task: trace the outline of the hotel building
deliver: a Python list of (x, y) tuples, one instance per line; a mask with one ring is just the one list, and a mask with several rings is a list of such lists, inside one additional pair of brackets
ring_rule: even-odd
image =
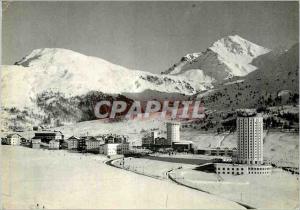
[(252, 117), (238, 117), (237, 120), (237, 131), (238, 143), (237, 150), (238, 148), (237, 159), (237, 163), (246, 164), (263, 164), (263, 117), (254, 116)]
[(271, 165), (264, 165), (263, 160), (263, 118), (255, 114), (247, 115), (238, 113), (237, 122), (237, 140), (238, 138), (237, 147), (237, 152), (236, 156), (233, 160), (233, 164), (215, 163), (216, 174), (231, 174), (235, 175), (252, 174), (263, 174), (267, 175), (271, 173), (272, 169)]

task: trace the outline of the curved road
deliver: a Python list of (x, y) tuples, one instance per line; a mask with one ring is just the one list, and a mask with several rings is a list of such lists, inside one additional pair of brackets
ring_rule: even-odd
[[(172, 173), (173, 169), (170, 170), (166, 172), (166, 177), (174, 183), (191, 189), (206, 193), (212, 195), (217, 196), (207, 191), (202, 190), (198, 188), (187, 185), (178, 181), (171, 176), (170, 173), (171, 171)], [(128, 170), (117, 166), (112, 163), (112, 162), (116, 160), (120, 159), (122, 158), (116, 158), (118, 159), (114, 159), (106, 161), (105, 160), (105, 164), (109, 165), (109, 166), (117, 168), (121, 170), (125, 170), (141, 175), (157, 179), (161, 179), (160, 177), (154, 176), (149, 175), (145, 174), (135, 171)], [(231, 201), (236, 203), (246, 208), (247, 209), (255, 209), (255, 208), (246, 204), (240, 203), (241, 202)], [(209, 161), (204, 161), (204, 164), (207, 164), (208, 162)], [(174, 162), (172, 161), (167, 161), (170, 162)], [(150, 157), (149, 159), (151, 159)]]

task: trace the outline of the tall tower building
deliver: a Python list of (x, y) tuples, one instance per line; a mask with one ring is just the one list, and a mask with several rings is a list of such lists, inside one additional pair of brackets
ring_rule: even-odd
[(168, 122), (167, 125), (167, 141), (169, 145), (172, 145), (172, 142), (179, 142), (180, 140), (180, 123), (176, 122)]
[(156, 131), (152, 131), (151, 134), (151, 143), (154, 144), (155, 142), (155, 140), (158, 136), (158, 132)]
[(256, 116), (238, 116), (237, 119), (237, 134), (238, 139), (237, 158), (237, 162), (243, 164), (263, 164), (263, 118), (260, 116), (254, 115)]

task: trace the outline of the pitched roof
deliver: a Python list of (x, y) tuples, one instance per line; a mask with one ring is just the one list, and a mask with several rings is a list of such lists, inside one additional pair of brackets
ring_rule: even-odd
[(7, 138), (10, 138), (14, 135), (18, 135), (16, 136), (23, 137), (21, 135), (16, 133), (11, 133), (13, 134), (9, 134), (8, 133)]
[(72, 136), (68, 138), (68, 140), (73, 139), (79, 140), (79, 137), (73, 136)]

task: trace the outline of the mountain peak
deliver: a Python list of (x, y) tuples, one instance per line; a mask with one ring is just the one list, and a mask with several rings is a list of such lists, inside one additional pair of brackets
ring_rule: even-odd
[(87, 57), (87, 56), (71, 50), (60, 48), (43, 48), (39, 49), (34, 50), (26, 56), (21, 59), (21, 60), (16, 62), (15, 65), (21, 65), (25, 67), (34, 66), (46, 63), (51, 63), (60, 62), (66, 59), (69, 60), (73, 60), (75, 59)]
[(243, 38), (238, 35), (229, 35), (218, 40), (211, 45), (207, 50), (200, 53), (192, 53), (185, 56), (177, 63), (164, 72), (164, 74), (171, 74), (175, 75), (182, 74), (187, 71), (192, 70), (200, 70), (207, 76), (217, 81), (221, 81), (235, 76), (245, 76), (258, 68), (256, 66), (252, 65), (252, 61), (259, 56), (270, 52), (270, 50), (254, 43)]
[(236, 56), (240, 55), (243, 56), (247, 56), (248, 60), (250, 58), (256, 57), (263, 54), (270, 52), (270, 50), (245, 39), (237, 35), (231, 35), (222, 38), (219, 40), (213, 43), (211, 47), (209, 49), (220, 55), (226, 56), (226, 54), (233, 54)]

